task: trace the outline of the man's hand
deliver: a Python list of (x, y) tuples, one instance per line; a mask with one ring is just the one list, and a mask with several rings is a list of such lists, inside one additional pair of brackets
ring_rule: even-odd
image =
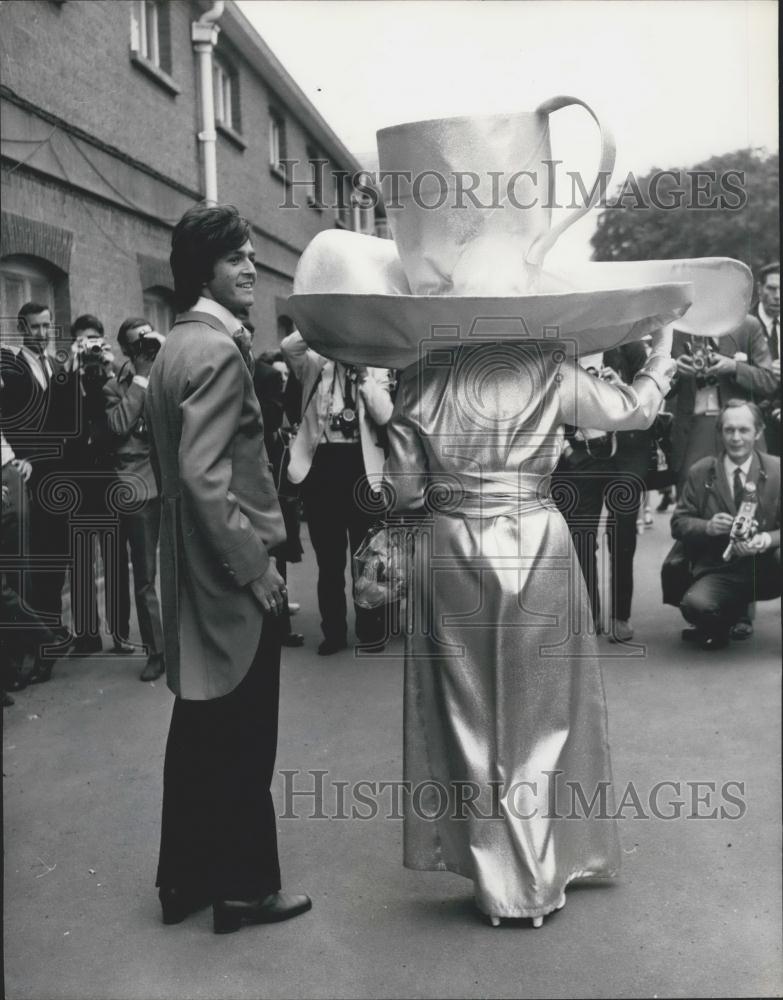
[(762, 532), (745, 541), (735, 541), (733, 544), (733, 553), (741, 557), (758, 555), (767, 551), (771, 546), (771, 536), (766, 532)]
[(30, 462), (22, 459), (14, 459), (11, 464), (16, 468), (18, 472), (25, 482), (29, 481), (32, 471), (32, 466)]
[(133, 361), (133, 366), (135, 374), (144, 377), (148, 377), (150, 373), (154, 360), (154, 358), (150, 358), (140, 353)]
[(600, 370), (599, 374), (602, 381), (605, 381), (612, 385), (623, 385), (622, 379), (616, 370), (608, 366), (603, 366)]
[(713, 514), (707, 525), (707, 534), (711, 536), (720, 536), (729, 534), (734, 520), (733, 516), (724, 512)]
[(737, 369), (737, 362), (734, 358), (730, 358), (719, 354), (712, 354), (708, 365), (706, 369), (706, 373), (712, 375), (721, 375), (735, 376)]
[(679, 373), (690, 374), (695, 374), (695, 370), (692, 363), (692, 358), (687, 354), (682, 354), (676, 358), (677, 369)]
[(278, 616), (284, 608), (287, 600), (287, 590), (283, 579), (277, 570), (275, 557), (270, 557), (268, 567), (262, 576), (250, 582), (249, 586), (253, 594), (259, 602), (264, 612)]

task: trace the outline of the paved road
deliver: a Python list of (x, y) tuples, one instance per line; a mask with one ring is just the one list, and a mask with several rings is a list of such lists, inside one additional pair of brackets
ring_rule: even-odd
[[(322, 819), (292, 818), (279, 821), (284, 884), (312, 894), (314, 911), (288, 924), (215, 937), (208, 910), (175, 927), (162, 926), (154, 887), (163, 752), (172, 698), (163, 684), (144, 685), (136, 678), (143, 661), (105, 657), (63, 661), (49, 684), (25, 690), (4, 714), (5, 898), (5, 988), (10, 998), (457, 997), (605, 997), (774, 996), (781, 995), (780, 750), (779, 605), (760, 605), (754, 638), (715, 655), (682, 647), (678, 612), (660, 605), (656, 570), (668, 545), (668, 519), (660, 514), (640, 540), (634, 620), (644, 655), (617, 657), (617, 647), (603, 645), (615, 779), (620, 796), (632, 780), (644, 803), (657, 781), (679, 781), (686, 814), (692, 812), (690, 781), (715, 782), (713, 799), (695, 807), (701, 814), (720, 804), (739, 812), (720, 791), (726, 782), (744, 782), (743, 815), (738, 819), (641, 819), (631, 799), (621, 826), (625, 870), (611, 886), (572, 889), (565, 909), (536, 931), (524, 920), (493, 931), (472, 906), (470, 883), (452, 874), (409, 872), (401, 867), (401, 822), (384, 818), (340, 820), (334, 782), (397, 780), (401, 773), (401, 657), (357, 660), (350, 654), (318, 659), (312, 553), (291, 572), (291, 588), (304, 606), (296, 624), (309, 638), (304, 649), (285, 652), (282, 689), (279, 769), (298, 770), (297, 789), (312, 781), (304, 772), (327, 770)], [(298, 812), (312, 812), (313, 798), (294, 799)], [(281, 776), (277, 799), (282, 814), (287, 801)]]

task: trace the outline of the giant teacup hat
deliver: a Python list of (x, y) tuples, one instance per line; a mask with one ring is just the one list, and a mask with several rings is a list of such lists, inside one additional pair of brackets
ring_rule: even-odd
[(381, 173), (398, 180), (395, 198), (386, 207), (394, 241), (338, 230), (324, 231), (314, 238), (302, 255), (295, 274), (291, 310), (304, 339), (319, 353), (342, 361), (401, 369), (419, 360), (426, 345), (483, 340), (575, 341), (580, 353), (598, 352), (641, 337), (677, 319), (679, 328), (698, 336), (719, 337), (735, 330), (746, 316), (752, 289), (752, 276), (746, 265), (728, 258), (583, 264), (564, 273), (545, 269), (545, 256), (562, 233), (600, 200), (601, 184), (555, 226), (551, 225), (549, 113), (569, 105), (581, 105), (594, 118), (601, 134), (600, 177), (607, 183), (614, 167), (615, 141), (592, 110), (577, 97), (556, 97), (532, 112), (414, 122), (381, 130), (377, 133)]

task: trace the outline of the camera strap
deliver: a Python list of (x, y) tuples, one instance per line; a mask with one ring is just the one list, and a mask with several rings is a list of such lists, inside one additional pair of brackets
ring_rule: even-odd
[(353, 382), (350, 376), (350, 371), (346, 366), (345, 375), (345, 379), (343, 393), (344, 407), (355, 411), (356, 405), (353, 390)]

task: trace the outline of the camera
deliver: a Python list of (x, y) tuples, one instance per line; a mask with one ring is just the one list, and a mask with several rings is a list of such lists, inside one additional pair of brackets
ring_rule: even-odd
[(79, 367), (85, 378), (94, 379), (105, 374), (104, 369), (106, 364), (112, 362), (114, 358), (111, 347), (106, 340), (101, 337), (82, 337), (77, 340), (72, 349), (78, 359)]
[(347, 438), (352, 437), (356, 431), (357, 425), (357, 415), (355, 409), (346, 406), (340, 413), (332, 415), (330, 419), (330, 429), (339, 431)]
[(702, 388), (706, 386), (715, 386), (718, 382), (717, 377), (707, 371), (714, 361), (714, 356), (712, 351), (701, 346), (695, 347), (691, 344), (690, 351), (690, 359), (692, 368), (694, 369), (697, 388)]
[(138, 338), (130, 345), (131, 349), (130, 353), (132, 357), (143, 357), (151, 361), (155, 359), (163, 343), (164, 338), (160, 334), (155, 331), (146, 331), (139, 334)]

